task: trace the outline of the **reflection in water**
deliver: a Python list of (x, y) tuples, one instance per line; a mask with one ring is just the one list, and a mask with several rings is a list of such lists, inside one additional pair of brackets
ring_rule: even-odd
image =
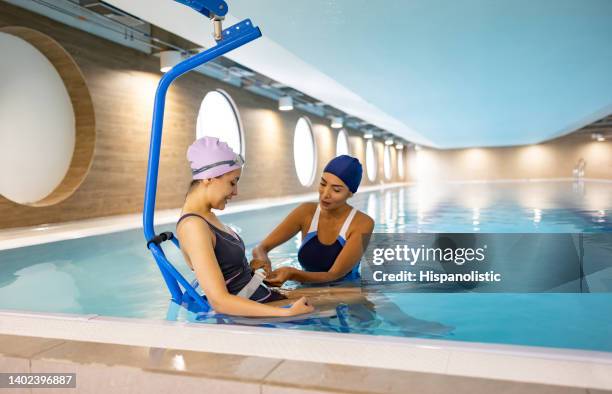
[(480, 229), (479, 224), (480, 226), (480, 209), (478, 208), (473, 208), (472, 221), (473, 226), (473, 230), (477, 233)]
[(369, 216), (373, 218), (377, 217), (377, 201), (376, 196), (373, 192), (368, 195), (367, 206), (366, 211), (368, 215)]
[(582, 180), (577, 180), (572, 183), (572, 188), (573, 192), (579, 195), (584, 195), (585, 188), (584, 185), (584, 181)]
[(80, 292), (73, 277), (68, 273), (63, 271), (57, 267), (70, 262), (64, 261), (48, 261), (23, 268), (15, 272), (10, 282), (4, 282), (0, 288), (0, 300), (2, 300), (2, 308), (13, 308), (37, 311), (52, 308), (58, 312), (82, 313), (83, 309), (79, 303)]
[(533, 212), (533, 219), (534, 223), (537, 223), (541, 222), (542, 214), (542, 210), (538, 209), (534, 209)]
[(404, 224), (405, 212), (405, 189), (401, 187), (398, 191), (398, 202), (397, 206), (398, 214), (398, 224)]

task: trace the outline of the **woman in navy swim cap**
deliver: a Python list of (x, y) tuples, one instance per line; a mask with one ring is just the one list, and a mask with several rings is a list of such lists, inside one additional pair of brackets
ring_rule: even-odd
[[(358, 159), (347, 155), (341, 155), (331, 160), (326, 166), (320, 179), (318, 203), (303, 203), (293, 210), (253, 251), (253, 259), (250, 264), (253, 269), (264, 268), (268, 274), (265, 281), (278, 287), (288, 280), (292, 280), (304, 283), (321, 283), (335, 281), (346, 277), (353, 278), (358, 277), (358, 264), (365, 249), (364, 239), (371, 235), (374, 225), (373, 219), (349, 205), (347, 201), (358, 189), (362, 175), (362, 167)], [(282, 267), (273, 271), (268, 256), (269, 251), (292, 238), (299, 231), (302, 235), (302, 243), (298, 253), (298, 258), (303, 270), (290, 267)]]

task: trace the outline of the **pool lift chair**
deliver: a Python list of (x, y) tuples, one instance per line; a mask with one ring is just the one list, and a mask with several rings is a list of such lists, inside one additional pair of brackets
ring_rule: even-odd
[[(215, 314), (205, 296), (199, 294), (191, 283), (185, 278), (167, 258), (162, 247), (163, 242), (170, 241), (180, 250), (179, 241), (172, 232), (164, 232), (157, 235), (154, 228), (154, 217), (160, 154), (166, 93), (172, 82), (182, 75), (237, 48), (247, 44), (261, 36), (260, 28), (254, 26), (250, 20), (246, 19), (226, 29), (222, 29), (222, 22), (228, 11), (227, 3), (222, 0), (174, 0), (188, 6), (210, 19), (213, 23), (216, 45), (179, 63), (164, 74), (159, 82), (155, 97), (144, 200), (143, 221), (144, 232), (147, 243), (147, 248), (151, 251), (171, 295), (171, 306), (168, 313), (169, 317), (176, 314), (179, 306), (183, 306), (190, 312), (203, 316), (213, 317), (220, 321), (233, 320), (228, 316)], [(309, 318), (308, 314), (302, 317), (298, 316), (291, 319), (284, 318), (284, 321), (297, 321)]]
[(162, 248), (162, 243), (169, 240), (180, 250), (179, 240), (171, 232), (155, 233), (154, 224), (155, 205), (164, 114), (166, 94), (173, 81), (182, 75), (200, 66), (248, 43), (260, 37), (261, 33), (258, 27), (255, 27), (249, 19), (244, 20), (226, 29), (222, 29), (222, 22), (228, 10), (227, 2), (220, 0), (174, 0), (188, 6), (210, 19), (213, 23), (216, 45), (177, 64), (164, 74), (160, 80), (155, 96), (144, 201), (143, 220), (144, 235), (147, 241), (147, 247), (153, 255), (171, 295), (171, 300), (178, 305), (183, 305), (191, 311), (210, 313), (212, 309), (205, 296), (201, 296), (167, 258)]

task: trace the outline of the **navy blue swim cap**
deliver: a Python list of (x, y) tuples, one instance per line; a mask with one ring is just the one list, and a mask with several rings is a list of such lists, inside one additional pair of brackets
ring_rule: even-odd
[(323, 171), (333, 174), (342, 180), (347, 186), (352, 193), (356, 192), (359, 186), (362, 176), (362, 166), (358, 159), (347, 155), (340, 155), (331, 160), (326, 166)]

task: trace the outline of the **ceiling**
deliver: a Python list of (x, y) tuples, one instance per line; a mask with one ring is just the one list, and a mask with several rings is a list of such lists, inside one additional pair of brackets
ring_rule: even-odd
[[(505, 146), (538, 143), (570, 132), (612, 113), (612, 0), (432, 0), (406, 1), (338, 0), (228, 0), (230, 11), (229, 23), (249, 17), (261, 28), (264, 38), (234, 52), (228, 57), (338, 108), (416, 143), (442, 148)], [(111, 4), (194, 42), (210, 45), (210, 23), (188, 8), (169, 0), (157, 0), (155, 8), (146, 0), (110, 0)]]

